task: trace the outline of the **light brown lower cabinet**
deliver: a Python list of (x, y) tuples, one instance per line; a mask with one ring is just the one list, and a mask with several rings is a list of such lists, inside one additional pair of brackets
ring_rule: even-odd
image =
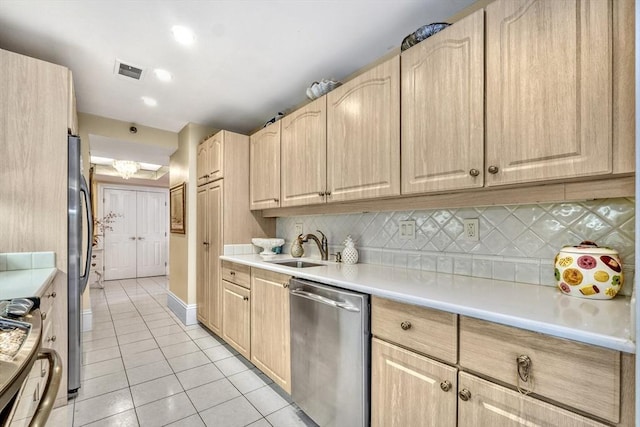
[(456, 411), (457, 369), (415, 353), (374, 338), (372, 342), (372, 365), (371, 425), (375, 427), (434, 426), (442, 427), (456, 427)]
[(458, 427), (489, 426), (493, 427), (534, 426), (556, 426), (569, 427), (606, 426), (606, 425), (555, 406), (479, 378), (464, 372), (460, 372), (458, 384)]
[(223, 329), (222, 338), (243, 356), (248, 359), (250, 358), (251, 343), (250, 330), (250, 302), (251, 291), (247, 289), (224, 280), (223, 281), (223, 295), (222, 299), (223, 311)]
[(289, 283), (290, 276), (259, 269), (251, 269), (251, 291), (252, 295), (251, 312), (251, 362), (288, 393), (291, 393), (290, 340)]

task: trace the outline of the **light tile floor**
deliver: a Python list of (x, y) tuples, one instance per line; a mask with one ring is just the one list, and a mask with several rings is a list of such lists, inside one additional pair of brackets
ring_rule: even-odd
[(263, 427), (316, 426), (313, 422), (293, 404), (286, 394), (247, 360), (220, 339), (199, 325), (185, 326), (167, 307), (167, 277), (146, 278), (104, 282), (104, 289), (91, 289), (93, 329), (83, 334), (83, 383), (78, 395), (66, 406), (53, 410), (47, 426), (58, 427), (93, 426), (206, 426), (227, 427), (244, 426)]

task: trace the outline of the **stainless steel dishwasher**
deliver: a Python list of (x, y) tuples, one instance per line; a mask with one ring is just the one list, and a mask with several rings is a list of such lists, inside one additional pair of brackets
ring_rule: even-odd
[(292, 399), (309, 417), (322, 427), (369, 426), (370, 422), (369, 400), (370, 396), (370, 336), (369, 295), (298, 279), (290, 279), (291, 358)]

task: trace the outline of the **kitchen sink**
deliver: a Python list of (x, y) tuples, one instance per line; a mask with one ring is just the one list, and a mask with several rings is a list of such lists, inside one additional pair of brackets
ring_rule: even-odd
[(306, 268), (310, 267), (323, 266), (323, 264), (319, 264), (300, 260), (285, 260), (281, 261), (266, 261), (275, 264), (291, 267), (298, 268)]

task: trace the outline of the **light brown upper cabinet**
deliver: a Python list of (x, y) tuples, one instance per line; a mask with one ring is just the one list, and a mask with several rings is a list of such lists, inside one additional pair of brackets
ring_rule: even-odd
[(224, 132), (219, 132), (199, 144), (197, 151), (197, 184), (201, 185), (223, 178), (223, 167), (224, 161), (223, 154)]
[(485, 181), (488, 186), (611, 173), (612, 168), (612, 2), (605, 0), (580, 0), (566, 1), (544, 0), (497, 0), (486, 7), (486, 172)]
[(400, 195), (400, 90), (399, 86), (400, 64), (399, 56), (394, 56), (327, 94), (327, 201), (332, 202)]
[(484, 11), (480, 10), (401, 54), (402, 86), (401, 91), (402, 113), (402, 194), (421, 193), (479, 187), (483, 187), (484, 146)]
[(326, 104), (326, 97), (323, 96), (283, 118), (281, 122), (281, 207), (318, 204), (325, 202), (326, 186), (327, 149), (326, 128), (327, 123)]
[(280, 152), (281, 130), (281, 120), (264, 128), (250, 136), (250, 210), (256, 210), (279, 207), (280, 205)]

